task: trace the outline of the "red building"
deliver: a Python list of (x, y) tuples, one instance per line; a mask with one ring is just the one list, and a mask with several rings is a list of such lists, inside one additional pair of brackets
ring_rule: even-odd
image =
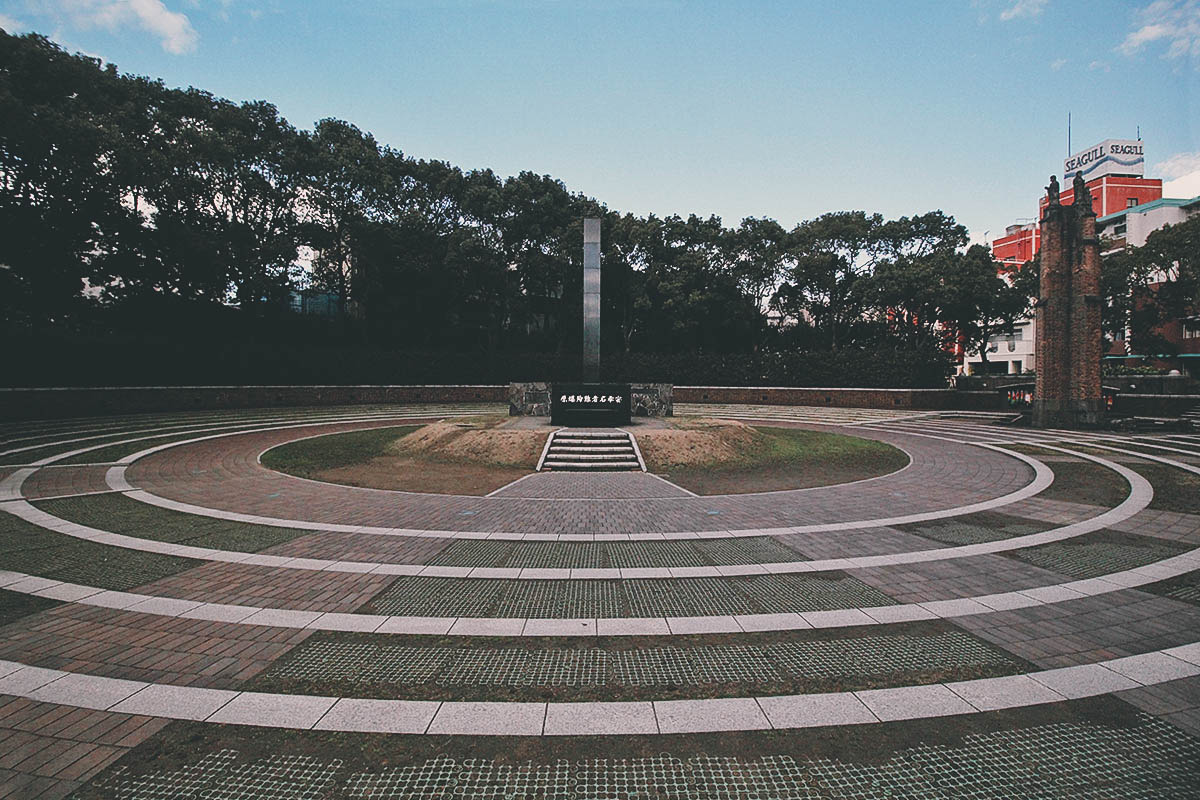
[(1004, 236), (992, 242), (993, 259), (1008, 267), (1017, 268), (1033, 258), (1040, 249), (1040, 225), (1036, 222), (1009, 225)]
[[(1071, 183), (1076, 172), (1081, 172), (1093, 199), (1093, 206), (1098, 216), (1103, 217), (1162, 199), (1162, 179), (1145, 177), (1142, 140), (1118, 140), (1110, 139), (1070, 156), (1063, 161), (1061, 202), (1065, 205), (1073, 204), (1074, 192)], [(1041, 248), (1039, 225), (1036, 221), (1026, 224), (1016, 224), (1008, 227), (1004, 236), (992, 241), (993, 257), (1008, 266), (1018, 266), (1033, 258)], [(1047, 201), (1044, 194), (1039, 201), (1037, 220), (1041, 220)]]
[[(1101, 217), (1158, 200), (1162, 197), (1163, 189), (1162, 179), (1131, 176), (1104, 175), (1087, 182), (1097, 215)], [(1073, 189), (1065, 188), (1061, 194), (1063, 204), (1073, 203)], [(1039, 202), (1039, 214), (1045, 209), (1047, 200), (1043, 197)], [(1064, 186), (1071, 176), (1064, 176)]]

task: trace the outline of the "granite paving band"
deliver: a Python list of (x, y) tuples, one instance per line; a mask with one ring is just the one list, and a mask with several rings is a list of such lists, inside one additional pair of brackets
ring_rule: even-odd
[(1090, 664), (1009, 676), (936, 684), (848, 692), (713, 699), (578, 703), (421, 701), (327, 697), (220, 690), (134, 681), (28, 666), (17, 662), (0, 661), (0, 694), (77, 707), (155, 717), (229, 724), (350, 732), (374, 732), (474, 736), (597, 736), (721, 732), (819, 727), (890, 722), (1004, 710), (1079, 699), (1200, 676), (1200, 642), (1174, 648)]
[(1163, 560), (1121, 572), (1014, 591), (923, 602), (796, 612), (741, 613), (713, 616), (549, 618), (442, 616), (414, 616), (316, 611), (219, 603), (109, 590), (0, 570), (0, 589), (69, 602), (164, 616), (317, 630), (461, 636), (660, 636), (879, 625), (938, 618), (951, 619), (1067, 602), (1136, 588), (1185, 575), (1200, 568), (1200, 547)]

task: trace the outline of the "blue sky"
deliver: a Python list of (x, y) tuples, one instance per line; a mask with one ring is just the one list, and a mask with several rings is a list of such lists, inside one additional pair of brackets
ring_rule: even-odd
[(101, 57), (127, 72), (162, 77), (169, 85), (193, 85), (233, 99), (268, 99), (298, 128), (324, 117), (345, 118), (409, 155), (510, 174), (525, 170), (549, 174), (623, 212), (719, 214), (730, 225), (747, 216), (769, 216), (788, 226), (831, 210), (860, 209), (896, 216), (940, 208), (967, 225), (977, 240), (1035, 212), (1037, 196), (1066, 153), (1066, 113), (1072, 112), (1074, 150), (1110, 138), (1134, 138), (1140, 124), (1149, 175), (1175, 180), (1167, 193), (1200, 195), (1200, 0), (1115, 1), (979, 0), (956, 2), (756, 2), (460, 0), (307, 2), (299, 0), (0, 0), (0, 26), (11, 32), (39, 31), (68, 48)]

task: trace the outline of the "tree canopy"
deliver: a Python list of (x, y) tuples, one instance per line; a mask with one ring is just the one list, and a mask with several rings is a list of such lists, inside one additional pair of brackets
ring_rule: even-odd
[(771, 218), (747, 218), (730, 227), (717, 217), (622, 214), (548, 176), (525, 171), (511, 178), (405, 155), (347, 121), (322, 118), (309, 130), (295, 128), (267, 101), (235, 103), (196, 89), (175, 89), (64, 50), (38, 34), (14, 37), (0, 31), (0, 265), (0, 297), (6, 321), (41, 328), (89, 315), (166, 324), (183, 308), (238, 307), (245, 316), (279, 317), (294, 292), (327, 292), (334, 300), (337, 323), (327, 334), (383, 347), (470, 352), (576, 352), (579, 346), (581, 219), (603, 217), (603, 342), (606, 353), (760, 353), (898, 347), (938, 352), (986, 337), (1018, 313), (1019, 299), (997, 272), (986, 247), (966, 249), (966, 230), (942, 210), (893, 220), (867, 211), (837, 211), (787, 227)]

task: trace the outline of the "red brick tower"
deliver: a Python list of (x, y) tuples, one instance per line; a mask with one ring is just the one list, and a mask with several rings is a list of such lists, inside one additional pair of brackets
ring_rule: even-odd
[(1041, 218), (1040, 287), (1037, 307), (1036, 384), (1033, 417), (1033, 426), (1041, 428), (1085, 428), (1101, 425), (1104, 415), (1100, 375), (1102, 351), (1100, 280), (1100, 260), (1091, 195), (1080, 173), (1076, 173), (1073, 185), (1074, 204), (1065, 206), (1060, 203), (1058, 181), (1052, 175), (1047, 198), (1048, 202)]

